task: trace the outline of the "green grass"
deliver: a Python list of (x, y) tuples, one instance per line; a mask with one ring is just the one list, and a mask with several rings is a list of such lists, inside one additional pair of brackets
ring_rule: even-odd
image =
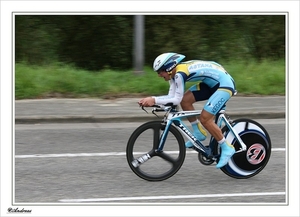
[(285, 64), (284, 60), (276, 61), (265, 60), (259, 63), (252, 61), (245, 63), (237, 62), (239, 63), (233, 63), (229, 64), (226, 68), (235, 80), (236, 82), (236, 87), (239, 93), (248, 94), (271, 95), (285, 95)]
[[(154, 73), (150, 67), (145, 67), (143, 74), (136, 74), (132, 71), (119, 71), (105, 70), (97, 72), (92, 72), (78, 69), (68, 65), (58, 64), (54, 64), (46, 66), (32, 66), (22, 63), (17, 63), (15, 67), (15, 99), (29, 99), (51, 97), (71, 97), (75, 98), (86, 97), (98, 97), (102, 98), (115, 97), (128, 97), (140, 95), (156, 95), (167, 94), (168, 90), (168, 83)], [(248, 95), (258, 94), (259, 95), (285, 95), (285, 64), (284, 60), (278, 61), (272, 61), (266, 60), (259, 63), (254, 61), (250, 61), (246, 63), (238, 62), (222, 63), (235, 80), (239, 94)], [(187, 85), (187, 87), (191, 86), (193, 83)]]

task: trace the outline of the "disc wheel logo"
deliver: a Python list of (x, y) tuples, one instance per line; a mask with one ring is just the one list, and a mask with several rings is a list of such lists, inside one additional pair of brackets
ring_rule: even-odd
[(266, 151), (263, 145), (256, 143), (258, 144), (253, 144), (252, 147), (251, 145), (247, 151), (247, 156), (246, 154), (247, 159), (250, 164), (256, 165), (262, 162), (264, 159), (266, 155)]

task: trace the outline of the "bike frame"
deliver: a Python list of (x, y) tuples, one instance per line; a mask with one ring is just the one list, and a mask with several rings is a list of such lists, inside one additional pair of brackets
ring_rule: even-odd
[[(157, 151), (162, 151), (169, 131), (169, 129), (172, 124), (188, 139), (193, 143), (194, 147), (198, 152), (202, 152), (206, 157), (214, 157), (212, 152), (213, 148), (212, 139), (211, 139), (208, 147), (204, 146), (193, 134), (189, 129), (183, 122), (183, 119), (188, 117), (199, 116), (203, 110), (187, 111), (178, 111), (172, 108), (173, 109), (169, 109), (165, 115), (163, 121), (164, 126), (165, 124), (165, 130), (163, 131)], [(237, 140), (240, 145), (240, 149), (235, 153), (244, 151), (248, 148), (246, 146), (238, 134), (232, 126), (228, 120), (225, 115), (225, 111), (221, 110), (216, 117), (216, 123), (220, 129), (225, 125), (234, 136)], [(153, 111), (157, 111), (154, 108)]]
[[(192, 127), (185, 127), (188, 122), (186, 118), (199, 116), (203, 110), (189, 111), (178, 111), (177, 106), (170, 103), (166, 105), (154, 105), (152, 111), (153, 114), (160, 118), (155, 112), (164, 112), (164, 117), (159, 121), (152, 121), (144, 123), (133, 132), (128, 141), (126, 149), (126, 158), (132, 171), (141, 178), (150, 181), (161, 181), (170, 178), (179, 170), (183, 163), (186, 155), (185, 137), (193, 144), (192, 149), (198, 152), (198, 160), (204, 165), (210, 165), (219, 159), (221, 150), (218, 143), (212, 135), (207, 145), (198, 140), (193, 133)], [(234, 145), (235, 153), (243, 152), (233, 156), (221, 170), (228, 176), (239, 179), (244, 179), (252, 177), (259, 173), (266, 165), (270, 157), (271, 151), (271, 141), (268, 133), (265, 128), (255, 121), (245, 118), (233, 120), (225, 113), (225, 105), (216, 115), (214, 121), (221, 130), (223, 135), (227, 141)], [(150, 164), (139, 167), (153, 157), (157, 157), (167, 162), (168, 167), (162, 166), (157, 172), (153, 170), (153, 162), (155, 165), (155, 160)], [(170, 156), (168, 151), (164, 152), (164, 145), (167, 151), (166, 144), (169, 138), (169, 144), (173, 143), (177, 146), (170, 149), (170, 155), (174, 149), (179, 150), (178, 155), (174, 156)], [(150, 135), (153, 133), (152, 141), (140, 144), (140, 140), (149, 139), (149, 131), (150, 129)], [(146, 144), (148, 144), (148, 151), (139, 151), (144, 149)], [(146, 131), (148, 132), (146, 137), (139, 137)], [(172, 140), (168, 137), (168, 133), (172, 134)], [(147, 113), (143, 106), (140, 107)]]

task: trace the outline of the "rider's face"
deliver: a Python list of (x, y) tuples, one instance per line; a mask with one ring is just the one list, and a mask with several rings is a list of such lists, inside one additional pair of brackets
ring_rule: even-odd
[(162, 71), (159, 73), (158, 74), (159, 77), (163, 77), (165, 81), (167, 81), (171, 79), (171, 77), (166, 71)]

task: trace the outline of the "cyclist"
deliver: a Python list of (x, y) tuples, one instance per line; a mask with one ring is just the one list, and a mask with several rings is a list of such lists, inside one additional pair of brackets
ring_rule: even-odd
[[(198, 101), (208, 100), (201, 113), (199, 120), (195, 117), (189, 117), (188, 119), (193, 129), (195, 136), (201, 141), (205, 141), (207, 134), (205, 129), (217, 140), (221, 148), (221, 155), (216, 168), (220, 168), (226, 165), (231, 157), (235, 152), (234, 147), (226, 141), (219, 127), (215, 124), (214, 119), (220, 109), (225, 109), (225, 104), (235, 92), (235, 84), (233, 79), (221, 65), (213, 61), (193, 60), (182, 62), (185, 57), (184, 55), (176, 53), (163, 53), (154, 60), (153, 69), (157, 72), (159, 77), (161, 77), (170, 84), (168, 95), (162, 96), (152, 96), (141, 99), (138, 103), (143, 106), (152, 106), (155, 104), (163, 104), (172, 103), (177, 106), (179, 103), (184, 111), (195, 110), (193, 104)], [(185, 93), (185, 82), (194, 82), (199, 80), (199, 83), (192, 86)], [(194, 147), (192, 143), (189, 141), (184, 145), (188, 148)]]

